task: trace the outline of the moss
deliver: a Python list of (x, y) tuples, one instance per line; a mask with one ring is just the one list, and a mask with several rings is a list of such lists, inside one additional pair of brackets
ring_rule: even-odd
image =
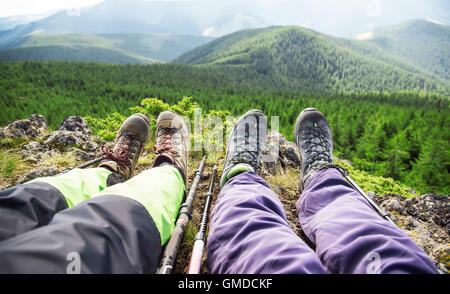
[(19, 176), (20, 176), (29, 169), (34, 168), (34, 166), (28, 164), (16, 153), (0, 149), (0, 186), (6, 185), (8, 186), (15, 183)]
[(353, 167), (348, 163), (341, 160), (336, 160), (335, 163), (340, 165), (347, 169), (350, 173), (350, 177), (365, 191), (372, 191), (376, 194), (380, 195), (395, 194), (404, 196), (406, 198), (411, 198), (419, 195), (418, 193), (414, 194), (410, 193), (411, 188), (405, 185), (390, 178), (386, 178), (372, 175), (369, 173), (364, 171), (358, 170)]
[(42, 159), (39, 165), (42, 166), (51, 166), (55, 165), (62, 168), (71, 168), (75, 167), (79, 165), (79, 162), (75, 154), (71, 153), (57, 153)]
[(0, 140), (0, 149), (12, 149), (23, 146), (23, 145), (27, 144), (29, 140), (24, 138), (18, 138), (14, 139), (10, 138), (5, 138)]

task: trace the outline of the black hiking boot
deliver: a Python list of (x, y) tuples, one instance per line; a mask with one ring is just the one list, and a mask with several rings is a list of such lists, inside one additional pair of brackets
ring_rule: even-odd
[(155, 151), (154, 152), (157, 156), (153, 163), (153, 167), (161, 166), (162, 164), (167, 163), (173, 165), (178, 168), (187, 186), (186, 178), (188, 175), (188, 161), (191, 144), (189, 129), (181, 117), (172, 111), (165, 111), (158, 116), (156, 128), (156, 144), (154, 147)]
[(227, 151), (224, 169), (221, 180), (221, 186), (223, 187), (228, 180), (240, 173), (249, 171), (253, 172), (257, 172), (260, 161), (260, 157), (266, 141), (267, 133), (267, 119), (262, 111), (258, 110), (251, 110), (241, 117), (235, 125), (230, 135), (227, 146)]
[(134, 114), (123, 123), (115, 139), (114, 146), (112, 150), (105, 146), (102, 147), (103, 155), (102, 154), (103, 160), (98, 167), (103, 167), (122, 175), (127, 180), (133, 176), (133, 173), (144, 146), (148, 143), (150, 131), (150, 122), (146, 116), (142, 114)]
[(333, 154), (332, 156), (333, 146), (331, 129), (325, 117), (317, 109), (309, 108), (302, 111), (297, 120), (294, 136), (301, 155), (301, 173), (299, 183), (300, 192), (302, 193), (309, 179), (318, 171), (330, 168), (339, 168), (333, 164)]

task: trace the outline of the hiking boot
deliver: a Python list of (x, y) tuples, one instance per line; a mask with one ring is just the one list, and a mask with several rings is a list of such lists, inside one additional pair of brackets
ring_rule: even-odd
[(245, 172), (257, 172), (260, 161), (260, 157), (266, 141), (267, 133), (267, 119), (262, 111), (258, 110), (251, 110), (240, 118), (233, 128), (228, 141), (227, 150), (224, 169), (221, 180), (221, 186), (223, 187), (228, 180), (240, 173)]
[(301, 155), (301, 172), (299, 184), (300, 193), (304, 190), (304, 189), (308, 180), (318, 171), (334, 167), (332, 154), (333, 148), (331, 129), (325, 117), (317, 109), (309, 108), (302, 111), (297, 120), (294, 136)]
[(188, 160), (191, 143), (189, 129), (181, 117), (172, 111), (165, 111), (158, 116), (156, 128), (156, 144), (154, 147), (154, 151), (157, 156), (154, 161), (153, 167), (156, 167), (166, 163), (173, 165), (179, 169), (187, 186), (186, 178), (188, 175)]
[(131, 178), (139, 158), (145, 145), (148, 143), (150, 131), (150, 121), (144, 114), (134, 114), (123, 123), (115, 139), (114, 146), (112, 150), (105, 146), (102, 147), (103, 154), (102, 156), (104, 160), (100, 163), (99, 167), (107, 168), (114, 172), (122, 175), (127, 180)]

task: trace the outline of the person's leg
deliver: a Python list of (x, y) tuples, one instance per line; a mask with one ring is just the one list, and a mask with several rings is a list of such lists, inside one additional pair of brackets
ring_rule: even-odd
[[(185, 124), (176, 114), (164, 112), (158, 119), (156, 148), (158, 155), (152, 168), (123, 183), (112, 186), (75, 206), (58, 213), (48, 225), (0, 243), (0, 273), (155, 273), (160, 259), (162, 245), (169, 239), (184, 195), (187, 170), (188, 141), (189, 134)], [(119, 167), (119, 172), (125, 169), (121, 174), (127, 176), (131, 175), (140, 152), (133, 149), (143, 145), (126, 137), (117, 144), (128, 145), (127, 152), (122, 148), (115, 148), (110, 158), (122, 163), (130, 155), (127, 165)], [(105, 163), (113, 168), (115, 164), (109, 161)]]
[(309, 240), (316, 245), (316, 252), (329, 272), (340, 273), (437, 273), (437, 269), (429, 257), (399, 228), (381, 218), (365, 199), (349, 184), (333, 164), (331, 130), (324, 116), (315, 109), (306, 109), (301, 113), (297, 122), (295, 134), (302, 158), (302, 170), (300, 178), (300, 188), (303, 192), (297, 204), (297, 208), (302, 228)]
[(178, 169), (170, 165), (166, 165), (148, 170), (124, 183), (115, 185), (104, 190), (87, 201), (58, 213), (48, 225), (20, 235), (0, 243), (0, 273), (30, 273), (63, 274), (67, 273), (96, 274), (120, 273), (124, 274), (145, 273), (155, 273), (159, 262), (162, 245), (169, 239), (184, 193), (184, 181)]
[(399, 228), (380, 217), (368, 203), (345, 179), (337, 169), (329, 169), (315, 174), (308, 183), (297, 205), (301, 226), (308, 238), (317, 246), (316, 251), (324, 265), (333, 273), (380, 273), (384, 274), (399, 273), (437, 273), (436, 267), (426, 253), (415, 244), (408, 235)]
[(51, 221), (55, 214), (64, 209), (72, 207), (78, 204), (104, 189), (110, 184), (116, 183), (121, 179), (119, 175), (103, 168), (81, 170), (76, 169), (56, 177), (40, 178), (25, 184), (13, 187), (7, 190), (0, 192), (0, 242), (48, 224)]
[(320, 274), (325, 272), (321, 263), (314, 251), (306, 245), (304, 241), (299, 238), (288, 224), (283, 206), (278, 197), (258, 175), (252, 172), (246, 172), (235, 176), (224, 186), (214, 207), (212, 214), (207, 248), (208, 264), (211, 273), (216, 274), (305, 274), (309, 273)]
[(223, 188), (213, 209), (207, 246), (208, 263), (210, 271), (214, 274), (258, 274), (305, 273), (323, 273), (324, 269), (316, 255), (295, 233), (287, 222), (284, 209), (278, 197), (256, 173), (267, 136), (267, 119), (261, 111), (251, 110), (239, 119), (232, 131), (228, 143), (224, 170), (221, 180)]
[(0, 192), (0, 242), (48, 224), (56, 213), (64, 209), (73, 207), (108, 187), (115, 184), (123, 182), (131, 177), (144, 145), (148, 142), (150, 126), (149, 120), (143, 114), (135, 114), (128, 118), (122, 125), (116, 137), (113, 150), (104, 149), (103, 160), (97, 169), (75, 169), (67, 173), (53, 177), (39, 178), (25, 184)]

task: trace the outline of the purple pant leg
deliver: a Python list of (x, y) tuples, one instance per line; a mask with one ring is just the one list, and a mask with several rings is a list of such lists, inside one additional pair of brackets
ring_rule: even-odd
[(301, 225), (307, 237), (317, 246), (316, 251), (322, 262), (330, 272), (335, 273), (437, 273), (437, 269), (432, 261), (402, 230), (381, 218), (358, 192), (352, 188), (337, 170), (331, 169), (318, 173), (311, 179), (297, 204)]
[(325, 271), (316, 254), (299, 238), (288, 224), (283, 206), (275, 193), (271, 191), (263, 179), (254, 173), (247, 172), (239, 175), (230, 180), (222, 190), (212, 212), (207, 249), (209, 270), (214, 274), (290, 274), (321, 273)]

